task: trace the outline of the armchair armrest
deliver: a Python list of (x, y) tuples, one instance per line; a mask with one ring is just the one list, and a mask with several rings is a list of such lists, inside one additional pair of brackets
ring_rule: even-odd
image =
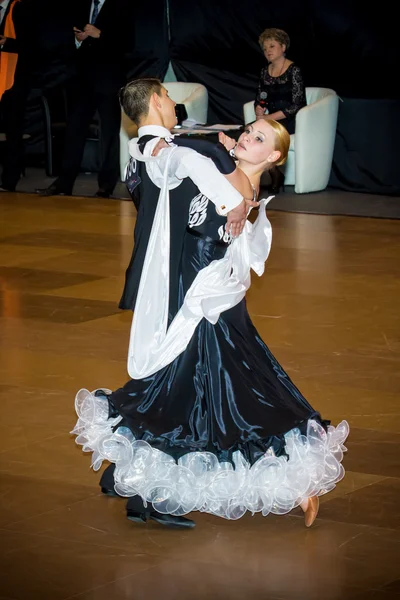
[(295, 193), (305, 193), (325, 189), (328, 182), (331, 168), (334, 147), (338, 112), (338, 95), (331, 93), (323, 98), (301, 109), (297, 114), (296, 119), (295, 142)]
[(208, 92), (206, 86), (198, 85), (190, 94), (187, 98), (182, 101), (185, 106), (187, 113), (189, 119), (194, 119), (197, 123), (202, 124), (207, 124), (208, 104)]
[(243, 107), (244, 124), (246, 124), (254, 122), (256, 118), (254, 106), (254, 101), (251, 101), (244, 104)]

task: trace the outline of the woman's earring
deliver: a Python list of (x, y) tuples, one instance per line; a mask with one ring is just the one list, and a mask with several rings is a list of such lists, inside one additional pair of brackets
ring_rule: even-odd
[(231, 157), (235, 158), (235, 154), (236, 144), (235, 147), (230, 150), (229, 153)]

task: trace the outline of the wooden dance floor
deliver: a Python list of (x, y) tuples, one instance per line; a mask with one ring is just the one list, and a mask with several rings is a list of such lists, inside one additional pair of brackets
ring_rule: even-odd
[(1, 405), (0, 447), (0, 600), (245, 600), (392, 600), (400, 598), (400, 550), (399, 286), (400, 228), (399, 221), (272, 212), (273, 246), (264, 277), (255, 276), (247, 299), (250, 313), (263, 338), (314, 407), (335, 424), (347, 418), (351, 428), (344, 464), (347, 475), (332, 493), (321, 499), (320, 515), (312, 528), (305, 529), (301, 508), (284, 517), (249, 515), (234, 523), (202, 514), (193, 514), (198, 526), (193, 531), (167, 530), (154, 523), (145, 527), (126, 521), (123, 500), (103, 497), (98, 486), (99, 474), (90, 470), (90, 456), (83, 453), (69, 433), (75, 424), (74, 399), (79, 388), (118, 387), (127, 381), (126, 358), (131, 314), (119, 312), (117, 305), (131, 251), (135, 212), (131, 202), (73, 197), (42, 198), (27, 194), (0, 194), (1, 229), (0, 248), (0, 383)]

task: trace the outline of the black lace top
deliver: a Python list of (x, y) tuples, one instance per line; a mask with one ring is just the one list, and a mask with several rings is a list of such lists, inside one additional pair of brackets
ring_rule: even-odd
[(272, 77), (268, 72), (268, 65), (261, 70), (260, 78), (255, 102), (255, 106), (261, 106), (270, 113), (281, 111), (285, 114), (286, 118), (279, 121), (290, 133), (294, 133), (295, 119), (297, 112), (306, 105), (305, 87), (300, 69), (293, 62), (284, 73), (278, 77)]

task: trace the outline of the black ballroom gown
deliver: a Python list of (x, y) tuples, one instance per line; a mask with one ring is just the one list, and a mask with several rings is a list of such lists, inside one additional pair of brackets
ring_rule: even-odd
[[(222, 313), (214, 326), (204, 318), (197, 327), (185, 351), (171, 363), (153, 375), (140, 380), (131, 380), (115, 391), (99, 390), (92, 393), (81, 389), (77, 396), (76, 407), (79, 419), (74, 431), (78, 444), (93, 452), (93, 468), (98, 468), (104, 458), (114, 464), (115, 491), (120, 495), (130, 497), (138, 495), (160, 512), (180, 515), (199, 510), (230, 519), (240, 518), (246, 511), (282, 514), (289, 512), (305, 498), (332, 490), (345, 473), (341, 464), (348, 427), (345, 420), (336, 428), (329, 425), (307, 401), (275, 358), (254, 327), (244, 299), (233, 308)], [(184, 296), (199, 271), (215, 260), (222, 258), (232, 240), (225, 230), (226, 218), (217, 214), (214, 204), (200, 194), (191, 200), (179, 271), (178, 306), (182, 304)]]

